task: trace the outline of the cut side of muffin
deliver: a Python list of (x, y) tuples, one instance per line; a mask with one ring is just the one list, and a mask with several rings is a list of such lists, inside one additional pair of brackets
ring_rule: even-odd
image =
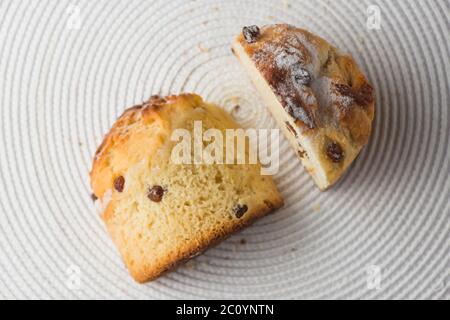
[(219, 107), (204, 102), (199, 96), (191, 94), (161, 98), (155, 96), (142, 105), (128, 109), (116, 122), (97, 151), (90, 176), (94, 193), (100, 203), (101, 215), (113, 240), (133, 278), (139, 282), (152, 280), (181, 261), (188, 259), (244, 226), (282, 206), (283, 201), (271, 177), (261, 175), (260, 164), (181, 164), (173, 161), (173, 151), (179, 141), (172, 136), (175, 130), (179, 129), (192, 134), (195, 121), (201, 121), (204, 129), (214, 128), (222, 131), (239, 128), (233, 119)]
[(324, 190), (336, 183), (357, 156), (370, 137), (375, 107), (374, 91), (351, 56), (344, 54), (321, 38), (305, 30), (284, 24), (265, 26), (261, 28), (255, 26), (245, 27), (233, 43), (232, 50), (244, 67), (281, 129), (300, 158), (304, 167), (309, 172), (320, 189)]

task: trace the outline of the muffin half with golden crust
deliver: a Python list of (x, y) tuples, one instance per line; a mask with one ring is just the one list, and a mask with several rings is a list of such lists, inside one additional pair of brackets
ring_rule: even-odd
[(101, 215), (113, 240), (133, 278), (139, 282), (144, 282), (155, 278), (179, 262), (195, 255), (237, 230), (281, 206), (283, 201), (271, 177), (261, 175), (260, 164), (197, 164), (173, 162), (172, 153), (179, 141), (171, 136), (177, 128), (186, 133), (193, 133), (195, 121), (202, 121), (203, 131), (212, 128), (222, 131), (238, 128), (231, 116), (217, 106), (206, 103), (194, 93), (163, 98), (154, 97), (144, 104), (128, 109), (115, 123), (96, 153), (90, 177), (93, 190), (101, 206)]
[(374, 90), (365, 77), (352, 57), (343, 53), (323, 39), (305, 30), (284, 24), (265, 26), (261, 28), (254, 26), (244, 27), (242, 33), (235, 39), (232, 49), (248, 73), (284, 133), (299, 156), (305, 168), (309, 172), (320, 189), (325, 190), (338, 180), (357, 156), (370, 137), (375, 107)]

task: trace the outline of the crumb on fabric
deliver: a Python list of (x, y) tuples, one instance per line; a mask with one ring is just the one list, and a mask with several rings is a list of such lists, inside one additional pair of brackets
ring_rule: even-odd
[(209, 53), (210, 51), (210, 49), (205, 47), (202, 43), (198, 43), (198, 47), (201, 52), (205, 53)]
[(313, 205), (313, 211), (316, 212), (320, 212), (321, 207), (319, 203), (317, 203)]

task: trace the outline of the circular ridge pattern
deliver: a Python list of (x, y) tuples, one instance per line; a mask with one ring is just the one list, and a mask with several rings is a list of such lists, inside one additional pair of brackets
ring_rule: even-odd
[[(448, 1), (302, 1), (117, 1), (1, 2), (0, 7), (0, 143), (0, 175), (1, 181), (0, 214), (0, 298), (379, 298), (450, 299), (450, 152), (449, 147), (450, 125), (450, 18)], [(230, 44), (243, 25), (284, 22), (310, 29), (354, 56), (376, 89), (377, 108), (372, 138), (350, 170), (336, 186), (325, 193), (319, 192), (301, 166), (284, 138), (279, 139), (280, 167), (275, 179), (285, 199), (285, 207), (152, 283), (140, 286), (130, 279), (95, 210), (90, 197), (89, 172), (94, 151), (113, 122), (127, 107), (140, 103), (153, 94), (195, 92), (230, 111), (244, 127), (277, 128), (248, 78), (230, 51)], [(377, 5), (381, 14), (380, 30), (367, 28), (368, 6)], [(370, 289), (368, 269), (371, 265), (380, 268), (380, 289)]]

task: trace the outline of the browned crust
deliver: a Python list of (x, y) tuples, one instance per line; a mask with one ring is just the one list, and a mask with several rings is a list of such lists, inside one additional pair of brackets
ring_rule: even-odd
[(121, 134), (119, 133), (134, 120), (136, 120), (137, 112), (144, 110), (148, 110), (147, 114), (151, 114), (155, 116), (157, 115), (150, 111), (155, 110), (163, 106), (167, 101), (166, 99), (162, 98), (158, 95), (152, 95), (148, 100), (139, 105), (134, 106), (126, 109), (122, 114), (116, 121), (113, 126), (110, 130), (108, 134), (106, 134), (102, 142), (95, 152), (94, 158), (96, 159), (107, 149), (111, 147), (111, 143), (114, 137)]
[[(143, 283), (154, 280), (159, 277), (164, 273), (171, 271), (195, 257), (229, 237), (236, 232), (250, 225), (260, 218), (272, 213), (277, 209), (282, 207), (284, 203), (280, 197), (276, 203), (272, 203), (271, 207), (266, 204), (256, 209), (252, 213), (248, 212), (247, 214), (249, 218), (240, 220), (239, 222), (233, 221), (233, 223), (228, 225), (228, 228), (224, 230), (220, 233), (214, 234), (209, 238), (202, 238), (199, 244), (194, 246), (187, 246), (179, 250), (180, 254), (172, 257), (168, 257), (165, 262), (156, 267), (154, 266), (144, 266), (137, 270), (129, 269), (132, 276), (138, 283)], [(125, 262), (127, 264), (126, 259)]]
[[(287, 112), (294, 118), (296, 123), (304, 133), (329, 126), (333, 123), (338, 123), (342, 129), (349, 130), (349, 136), (356, 144), (363, 145), (367, 142), (371, 132), (371, 125), (374, 115), (375, 97), (373, 88), (361, 71), (355, 61), (351, 56), (343, 54), (325, 40), (303, 29), (284, 24), (263, 26), (256, 41), (248, 44), (241, 32), (237, 39), (270, 86)], [(283, 55), (290, 55), (289, 58), (296, 59), (294, 66), (304, 67), (308, 65), (318, 66), (319, 74), (310, 74), (313, 78), (326, 77), (331, 80), (331, 93), (339, 97), (353, 99), (354, 103), (347, 105), (337, 102), (332, 103), (326, 110), (320, 106), (320, 97), (313, 87), (295, 84), (292, 77), (293, 65), (288, 68), (282, 67), (276, 61)], [(312, 46), (316, 52), (316, 56), (311, 53)], [(314, 95), (316, 103), (311, 102)], [(303, 41), (297, 41), (299, 36)], [(301, 87), (302, 94), (298, 93)]]
[[(96, 150), (90, 176), (91, 185), (94, 195), (98, 198), (102, 198), (106, 190), (111, 189), (114, 178), (122, 174), (126, 168), (123, 164), (131, 165), (133, 161), (130, 156), (132, 153), (124, 146), (134, 145), (126, 142), (129, 140), (140, 140), (135, 138), (135, 136), (129, 129), (130, 125), (140, 122), (148, 125), (153, 122), (158, 122), (161, 129), (167, 126), (164, 120), (163, 109), (183, 99), (192, 99), (202, 101), (200, 97), (194, 94), (184, 93), (186, 94), (174, 95), (163, 97), (157, 95), (153, 95), (146, 101), (139, 105), (134, 106), (125, 110), (121, 116), (115, 122), (110, 130), (105, 136), (101, 144)], [(154, 145), (150, 147), (157, 148), (158, 146), (154, 144), (153, 138), (149, 135), (146, 139)], [(138, 146), (132, 151), (137, 152), (147, 152)], [(118, 164), (113, 163), (116, 160), (121, 162)], [(109, 168), (115, 167), (114, 172)]]

